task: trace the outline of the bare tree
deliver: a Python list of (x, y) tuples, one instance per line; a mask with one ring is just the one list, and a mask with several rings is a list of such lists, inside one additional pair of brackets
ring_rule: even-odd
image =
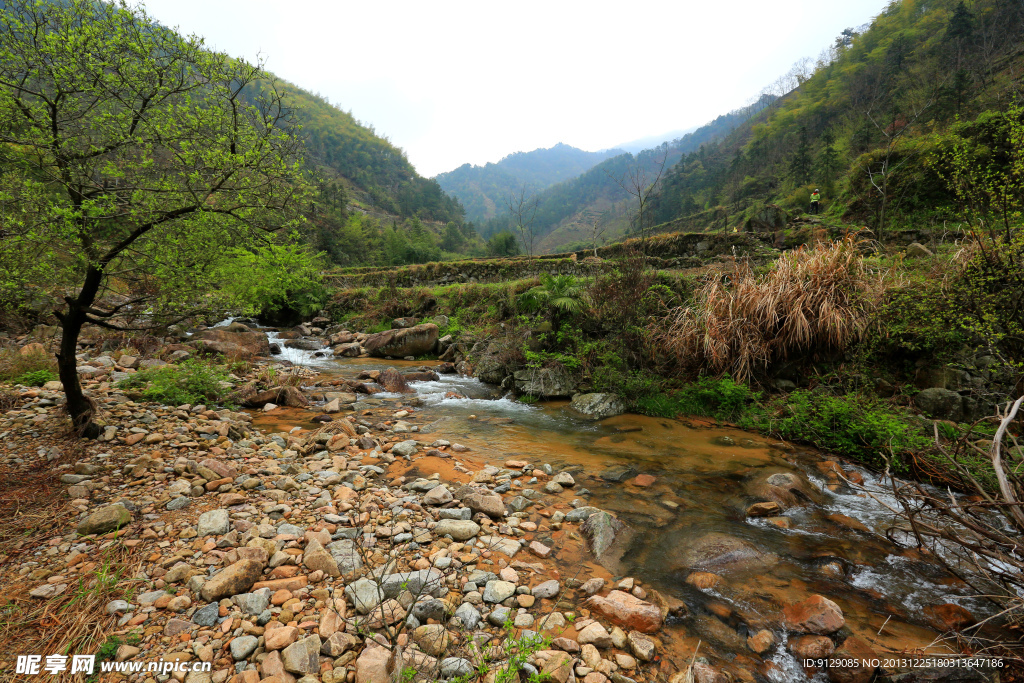
[(641, 238), (641, 252), (646, 253), (646, 241), (653, 227), (651, 212), (651, 204), (660, 191), (660, 182), (665, 170), (668, 153), (668, 147), (663, 145), (660, 160), (656, 159), (656, 152), (651, 153), (653, 163), (649, 165), (644, 163), (644, 152), (637, 154), (632, 165), (621, 177), (612, 179), (633, 199), (633, 206), (630, 215), (631, 232)]
[(892, 177), (913, 158), (912, 152), (901, 156), (902, 142), (910, 130), (933, 105), (943, 83), (938, 83), (922, 95), (897, 101), (893, 93), (899, 89), (902, 77), (913, 78), (909, 71), (904, 69), (902, 57), (888, 57), (890, 74), (878, 79), (872, 99), (865, 113), (884, 141), (878, 158), (868, 161), (865, 169), (871, 184), (879, 195), (878, 239), (883, 237), (891, 196)]
[(598, 250), (599, 242), (603, 236), (607, 227), (601, 220), (602, 216), (599, 212), (592, 210), (583, 210), (577, 216), (575, 222), (580, 225), (586, 228), (591, 243), (595, 258), (599, 257), (597, 251)]
[(538, 197), (529, 195), (525, 184), (517, 191), (511, 192), (505, 199), (505, 203), (508, 208), (512, 222), (523, 244), (524, 250), (529, 258), (532, 258), (535, 239), (533, 225), (539, 205)]

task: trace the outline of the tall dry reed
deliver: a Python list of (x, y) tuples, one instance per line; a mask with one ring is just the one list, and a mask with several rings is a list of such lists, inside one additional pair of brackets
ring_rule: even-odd
[(869, 273), (852, 237), (841, 241), (819, 243), (808, 249), (801, 248), (780, 257), (766, 274), (758, 275), (748, 266), (742, 266), (727, 284), (716, 278), (698, 289), (691, 304), (673, 309), (666, 317), (651, 325), (652, 350), (668, 371), (728, 373), (738, 380), (747, 381), (770, 368), (773, 363), (797, 357), (812, 357), (844, 350), (864, 334), (883, 287), (883, 274)]

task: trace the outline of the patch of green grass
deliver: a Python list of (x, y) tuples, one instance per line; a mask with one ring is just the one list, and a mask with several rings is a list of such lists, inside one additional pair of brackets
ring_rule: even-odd
[(703, 377), (692, 383), (669, 389), (650, 376), (635, 377), (629, 388), (635, 395), (632, 402), (637, 411), (651, 416), (668, 417), (683, 415), (710, 417), (722, 421), (736, 422), (760, 412), (761, 393), (753, 390), (745, 384), (737, 382), (728, 376), (719, 378)]
[(142, 389), (142, 399), (174, 406), (189, 403), (221, 402), (230, 390), (220, 385), (229, 379), (225, 368), (202, 360), (189, 359), (177, 365), (171, 365), (142, 370), (119, 383), (119, 387), (129, 389)]
[(59, 379), (58, 375), (49, 369), (42, 369), (27, 372), (11, 380), (14, 384), (18, 384), (35, 387), (40, 387), (49, 382)]
[(773, 400), (764, 414), (748, 416), (740, 421), (741, 425), (796, 441), (808, 443), (824, 450), (848, 457), (877, 469), (883, 469), (888, 461), (894, 471), (900, 472), (908, 470), (905, 455), (928, 449), (931, 441), (919, 433), (906, 416), (882, 401), (860, 394), (850, 394), (837, 396), (809, 391), (799, 390)]

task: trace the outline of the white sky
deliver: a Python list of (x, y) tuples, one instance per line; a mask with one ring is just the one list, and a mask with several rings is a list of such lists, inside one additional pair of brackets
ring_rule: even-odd
[(507, 2), (296, 0), (147, 0), (147, 11), (163, 24), (206, 37), (208, 44), (234, 56), (266, 55), (269, 69), (287, 80), (322, 95), (404, 149), (419, 172), (429, 177), (466, 163), (483, 164), (508, 154), (563, 143), (595, 151), (644, 136), (700, 125), (745, 103), (802, 57), (816, 57), (845, 28), (867, 23), (885, 7), (887, 0), (851, 0), (819, 2), (808, 0), (767, 0), (570, 2), (560, 0)]

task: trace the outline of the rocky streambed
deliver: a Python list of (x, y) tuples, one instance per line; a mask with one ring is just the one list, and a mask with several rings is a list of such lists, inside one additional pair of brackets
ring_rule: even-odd
[[(111, 384), (116, 373), (127, 373), (141, 361), (88, 352), (81, 357), (87, 389), (100, 405), (106, 430), (61, 474), (75, 521), (41, 548), (5, 548), (5, 594), (58, 601), (99, 566), (111, 545), (126, 546), (142, 561), (127, 599), (108, 605), (109, 629), (127, 641), (115, 654), (120, 661), (170, 659), (210, 663), (211, 672), (173, 673), (175, 680), (255, 683), (385, 681), (404, 668), (429, 681), (480, 673), (492, 680), (519, 652), (510, 639), (539, 634), (550, 639), (523, 656), (524, 670), (587, 683), (669, 680), (706, 682), (832, 680), (991, 680), (987, 671), (875, 666), (898, 655), (960, 653), (954, 632), (987, 615), (985, 606), (927, 556), (896, 547), (885, 536), (896, 520), (857, 483), (884, 495), (882, 481), (850, 465), (736, 431), (626, 415), (595, 422), (575, 414), (564, 404), (529, 406), (497, 396), (494, 389), (459, 374), (438, 374), (415, 363), (351, 357), (315, 359), (312, 347), (291, 361), (314, 364), (279, 368), (280, 375), (294, 375), (291, 405), (243, 411), (139, 403)], [(17, 407), (0, 416), (0, 440), (8, 467), (46, 456), (47, 435), (62, 427), (58, 390), (19, 390)], [(803, 660), (831, 656), (853, 663), (842, 667), (803, 667)]]

